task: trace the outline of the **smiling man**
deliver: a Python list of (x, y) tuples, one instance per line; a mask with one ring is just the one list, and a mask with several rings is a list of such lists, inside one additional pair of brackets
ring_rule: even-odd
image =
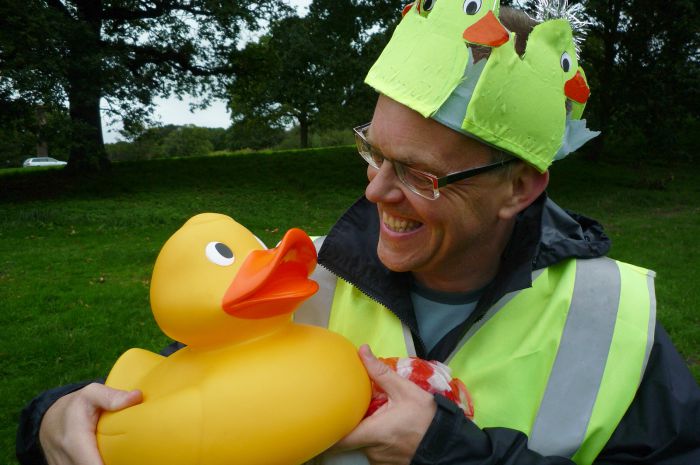
[[(298, 320), (327, 326), (354, 341), (373, 380), (388, 393), (389, 403), (368, 418), (319, 461), (329, 464), (660, 464), (688, 465), (700, 462), (700, 390), (655, 317), (654, 272), (604, 257), (611, 245), (597, 222), (559, 208), (545, 193), (549, 178), (547, 167), (595, 136), (580, 118), (590, 91), (578, 63), (569, 21), (575, 12), (553, 1), (537, 27), (525, 15), (503, 8), (500, 20), (519, 35), (502, 34), (494, 14), (470, 23), (466, 6), (463, 19), (451, 14), (449, 20), (464, 22), (466, 66), (448, 92), (441, 87), (454, 76), (443, 64), (463, 61), (454, 57), (431, 60), (426, 53), (411, 55), (405, 48), (424, 47), (439, 55), (447, 27), (430, 19), (447, 20), (441, 9), (455, 6), (446, 0), (420, 11), (421, 1), (411, 7), (366, 81), (380, 92), (372, 122), (354, 129), (358, 151), (368, 164), (365, 193), (319, 242), (319, 265), (316, 276), (323, 290), (296, 314)], [(382, 357), (415, 356), (443, 361), (466, 384), (474, 404), (473, 422), (442, 396), (430, 396), (379, 363), (372, 353)], [(409, 63), (419, 55), (421, 63)]]
[[(389, 401), (317, 461), (328, 464), (438, 464), (617, 465), (627, 464), (696, 465), (700, 462), (700, 389), (655, 317), (654, 272), (605, 257), (610, 245), (599, 223), (559, 208), (546, 194), (549, 165), (595, 136), (580, 118), (589, 90), (577, 60), (571, 25), (575, 11), (557, 2), (542, 2), (537, 27), (527, 17), (487, 0), (419, 0), (410, 6), (386, 49), (366, 79), (380, 93), (372, 121), (354, 130), (359, 154), (368, 163), (366, 192), (317, 243), (320, 265), (314, 275), (322, 290), (297, 312), (297, 320), (331, 328), (354, 342), (371, 377), (386, 393)], [(41, 394), (23, 413), (18, 436), (18, 456), (23, 464), (100, 464), (93, 433), (100, 410), (119, 410), (140, 402), (140, 395), (95, 384), (69, 386)], [(475, 406), (472, 421), (442, 395), (430, 395), (377, 360), (373, 353), (383, 357), (415, 356), (442, 361), (465, 383)]]

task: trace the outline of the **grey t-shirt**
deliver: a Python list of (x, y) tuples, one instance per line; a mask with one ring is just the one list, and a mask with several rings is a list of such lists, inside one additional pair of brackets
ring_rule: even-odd
[(465, 293), (440, 292), (422, 286), (414, 281), (410, 294), (417, 320), (419, 333), (425, 344), (427, 353), (451, 330), (468, 318), (474, 310), (482, 293), (483, 289)]

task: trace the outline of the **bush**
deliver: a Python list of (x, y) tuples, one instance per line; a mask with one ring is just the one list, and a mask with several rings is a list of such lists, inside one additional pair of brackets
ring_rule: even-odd
[(175, 157), (206, 156), (215, 148), (209, 138), (209, 133), (208, 129), (187, 125), (189, 126), (180, 127), (169, 133), (163, 142), (163, 155), (166, 157)]
[(283, 139), (285, 132), (281, 128), (270, 127), (266, 122), (253, 119), (245, 119), (234, 124), (227, 130), (226, 139), (226, 149), (234, 151), (246, 148), (251, 149), (261, 149), (273, 147)]

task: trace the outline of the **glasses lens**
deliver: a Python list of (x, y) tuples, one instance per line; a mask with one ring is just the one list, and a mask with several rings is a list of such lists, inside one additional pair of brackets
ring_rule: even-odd
[(383, 161), (383, 156), (375, 152), (371, 145), (367, 142), (364, 135), (366, 130), (361, 130), (361, 134), (360, 132), (355, 132), (355, 140), (358, 151), (361, 156), (373, 167), (378, 169), (381, 165)]
[(434, 179), (426, 174), (408, 167), (398, 162), (393, 162), (397, 174), (400, 180), (413, 192), (427, 199), (436, 199), (439, 195), (435, 185)]

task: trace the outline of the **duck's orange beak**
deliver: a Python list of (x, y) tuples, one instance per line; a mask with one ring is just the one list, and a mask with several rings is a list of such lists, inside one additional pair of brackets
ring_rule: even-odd
[(411, 9), (414, 6), (415, 2), (411, 2), (413, 3), (410, 3), (405, 6), (404, 7), (402, 11), (402, 17), (404, 17)]
[(304, 231), (295, 228), (288, 231), (276, 248), (268, 250), (257, 250), (250, 253), (223, 297), (222, 309), (234, 317), (250, 319), (261, 319), (293, 312), (297, 305), (318, 291), (318, 284), (308, 278), (315, 268), (317, 256), (314, 245), (309, 237)]
[(488, 11), (485, 16), (480, 19), (475, 23), (463, 31), (463, 39), (469, 43), (493, 47), (499, 47), (508, 41), (510, 37), (508, 30), (501, 24), (492, 11)]
[(590, 95), (590, 89), (587, 84), (580, 71), (577, 71), (574, 77), (566, 81), (564, 89), (565, 95), (572, 100), (582, 104), (586, 102)]

